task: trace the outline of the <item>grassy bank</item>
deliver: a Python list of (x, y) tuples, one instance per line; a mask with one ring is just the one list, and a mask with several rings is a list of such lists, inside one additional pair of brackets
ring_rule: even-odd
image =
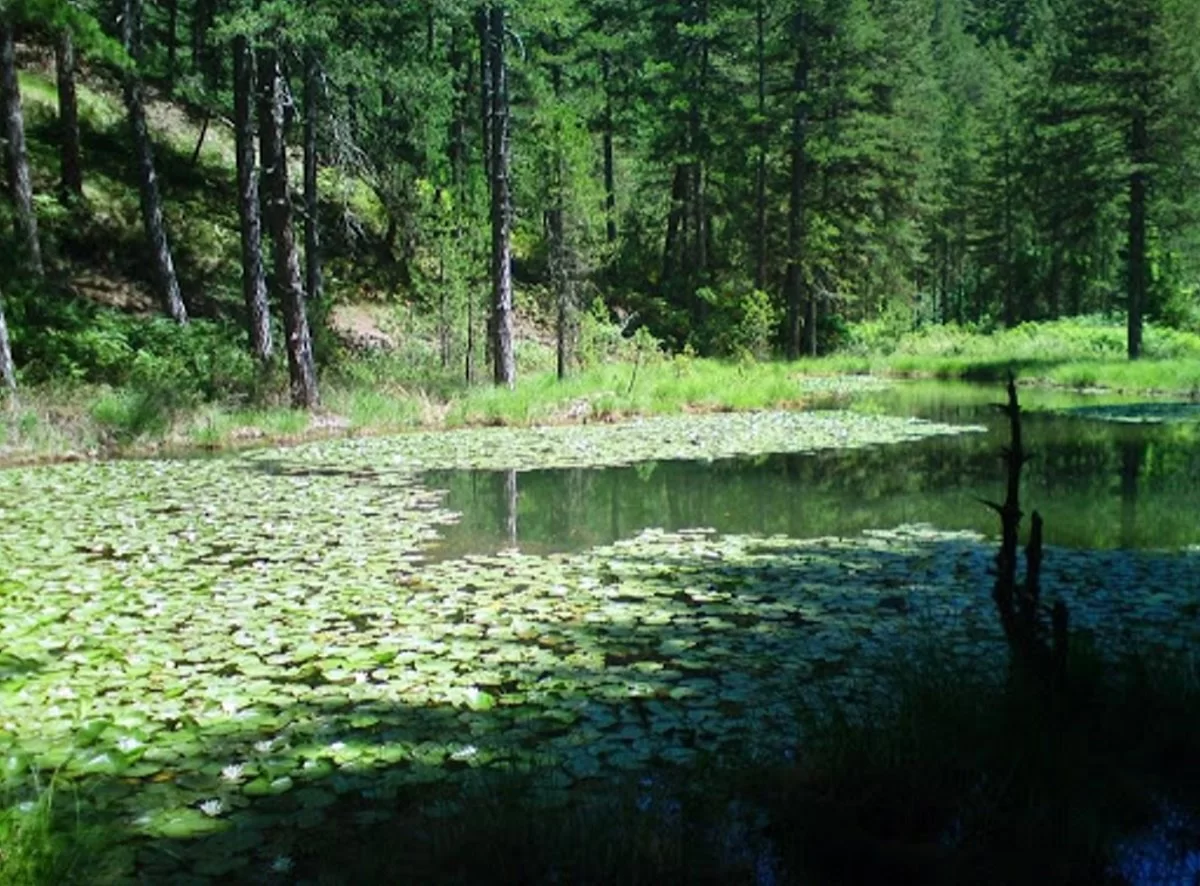
[[(0, 418), (0, 459), (10, 463), (62, 458), (223, 449), (237, 446), (292, 442), (332, 435), (390, 433), (419, 428), (615, 421), (633, 416), (695, 411), (789, 408), (825, 402), (867, 383), (861, 376), (999, 381), (1014, 370), (1024, 383), (1193, 399), (1200, 390), (1200, 335), (1149, 327), (1145, 360), (1124, 360), (1122, 330), (1114, 323), (1060, 320), (987, 335), (946, 326), (895, 337), (887, 351), (866, 352), (882, 340), (864, 325), (857, 341), (844, 351), (821, 359), (786, 362), (724, 361), (662, 354), (649, 338), (622, 339), (614, 329), (591, 331), (584, 367), (560, 383), (554, 375), (552, 349), (533, 336), (520, 350), (520, 380), (515, 390), (465, 384), (454, 367), (442, 368), (429, 329), (393, 328), (398, 347), (366, 353), (347, 352), (334, 342), (323, 382), (324, 409), (311, 416), (288, 410), (282, 375), (258, 375), (227, 334), (209, 329), (130, 342), (120, 339), (111, 362), (126, 369), (100, 372), (112, 383), (46, 381), (26, 387)], [(71, 357), (77, 364), (99, 359), (91, 352)]]
[(1142, 360), (1127, 360), (1125, 331), (1121, 318), (1085, 317), (1049, 322), (1023, 324), (1015, 328), (987, 333), (954, 325), (930, 326), (918, 331), (904, 331), (881, 324), (862, 324), (852, 327), (842, 351), (817, 363), (830, 371), (866, 372), (893, 377), (916, 377), (978, 381), (1001, 381), (1012, 371), (1027, 383), (1039, 383), (1078, 389), (1100, 388), (1137, 394), (1197, 397), (1200, 392), (1200, 334), (1150, 324), (1146, 327)]

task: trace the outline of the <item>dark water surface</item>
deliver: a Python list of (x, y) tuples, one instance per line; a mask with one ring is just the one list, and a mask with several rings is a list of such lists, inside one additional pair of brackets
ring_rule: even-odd
[[(1003, 482), (998, 451), (1007, 440), (1006, 420), (990, 405), (1003, 399), (1001, 388), (944, 383), (912, 383), (854, 396), (847, 406), (860, 410), (987, 426), (988, 432), (861, 449), (714, 461), (663, 461), (618, 468), (499, 472), (440, 472), (429, 475), (431, 485), (449, 490), (446, 505), (463, 514), (460, 524), (446, 527), (435, 557), (491, 552), (514, 544), (527, 553), (580, 550), (636, 534), (647, 526), (674, 529), (708, 527), (723, 533), (782, 533), (797, 537), (855, 534), (867, 528), (891, 528), (907, 522), (925, 522), (944, 529), (970, 529), (994, 536), (998, 520), (979, 500), (1001, 497)], [(1200, 426), (1194, 420), (1145, 425), (1104, 421), (1070, 410), (1123, 402), (1121, 398), (1029, 389), (1023, 392), (1026, 445), (1034, 455), (1024, 474), (1022, 505), (1044, 514), (1048, 543), (1083, 548), (1175, 549), (1200, 543)], [(1157, 404), (1150, 412), (1172, 411)]]

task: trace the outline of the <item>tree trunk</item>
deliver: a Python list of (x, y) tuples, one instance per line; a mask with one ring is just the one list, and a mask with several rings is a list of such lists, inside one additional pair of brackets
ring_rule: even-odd
[(215, 19), (215, 0), (196, 0), (193, 11), (192, 34), (192, 63), (195, 70), (200, 73), (202, 82), (206, 85), (211, 85), (214, 73), (208, 36)]
[(76, 85), (76, 60), (73, 42), (70, 32), (65, 29), (58, 36), (55, 47), (56, 53), (56, 73), (59, 114), (60, 161), (61, 191), (65, 202), (83, 200), (81, 148)]
[(266, 222), (271, 234), (273, 250), (274, 282), (283, 310), (292, 407), (310, 409), (319, 405), (314, 356), (306, 309), (301, 271), (295, 243), (284, 138), (284, 100), (282, 74), (276, 49), (264, 48), (259, 51), (259, 83), (260, 97), (259, 120), (264, 183)]
[(797, 54), (793, 75), (793, 110), (791, 156), (791, 176), (788, 223), (787, 308), (787, 352), (790, 360), (799, 357), (802, 350), (802, 310), (809, 315), (815, 313), (810, 308), (811, 298), (806, 298), (803, 264), (805, 247), (806, 145), (808, 116), (807, 97), (808, 64), (804, 18), (802, 13), (798, 12), (794, 16), (793, 33)]
[(14, 208), (14, 226), (17, 238), (24, 252), (23, 261), (27, 270), (36, 277), (41, 278), (44, 272), (38, 233), (37, 219), (33, 204), (32, 185), (25, 140), (23, 114), (16, 69), (13, 30), (7, 22), (0, 22), (0, 98), (3, 104), (8, 185)]
[(270, 362), (273, 348), (267, 292), (262, 256), (262, 224), (260, 211), (258, 171), (256, 167), (252, 104), (254, 92), (254, 72), (253, 57), (247, 38), (239, 35), (233, 41), (234, 114), (238, 191), (238, 205), (241, 239), (242, 283), (252, 353), (263, 364)]
[(1129, 179), (1128, 258), (1128, 316), (1127, 347), (1129, 360), (1137, 360), (1141, 355), (1143, 312), (1147, 290), (1148, 271), (1146, 260), (1146, 209), (1148, 186), (1147, 160), (1149, 153), (1149, 138), (1145, 109), (1140, 107), (1134, 113), (1131, 123), (1130, 144), (1133, 169)]
[(455, 210), (457, 215), (461, 215), (466, 161), (466, 110), (464, 106), (469, 89), (466, 58), (461, 45), (462, 38), (460, 29), (456, 24), (451, 30), (448, 57), (454, 91), (453, 110), (447, 147), (447, 158), (450, 166)]
[(603, 140), (603, 170), (605, 194), (606, 224), (606, 239), (610, 244), (616, 242), (618, 234), (616, 215), (614, 136), (614, 124), (611, 91), (609, 84), (611, 64), (608, 52), (602, 55), (602, 74), (605, 93), (605, 102)]
[(505, 472), (503, 486), (504, 492), (506, 537), (509, 550), (516, 550), (518, 546), (518, 506), (519, 500), (517, 471), (511, 469)]
[(492, 134), (493, 130), (493, 104), (495, 95), (491, 59), (492, 52), (490, 46), (491, 27), (488, 6), (480, 6), (477, 15), (477, 25), (480, 49), (480, 87), (482, 152), (485, 175), (490, 185), (492, 178), (491, 172), (493, 156)]
[(319, 300), (323, 293), (323, 277), (320, 250), (317, 137), (321, 74), (315, 49), (306, 46), (304, 53), (304, 188), (305, 214), (305, 276), (307, 297), (311, 300)]
[(570, 304), (570, 274), (568, 263), (562, 191), (562, 160), (561, 155), (556, 159), (556, 178), (553, 205), (548, 214), (550, 249), (550, 274), (556, 305), (556, 362), (557, 376), (560, 381), (566, 379), (568, 362), (568, 328)]
[(757, 151), (755, 181), (755, 289), (765, 292), (767, 269), (766, 188), (767, 133), (766, 116), (766, 67), (765, 34), (766, 29), (765, 0), (757, 0), (756, 9), (757, 111)]
[[(573, 270), (566, 238), (566, 203), (567, 173), (563, 130), (556, 117), (553, 132), (554, 167), (551, 185), (551, 207), (547, 217), (550, 246), (550, 276), (556, 303), (556, 365), (557, 377), (560, 381), (566, 378), (569, 360), (569, 340), (568, 327), (571, 319)], [(552, 68), (551, 79), (556, 104), (562, 101), (562, 65), (555, 64)]]
[(178, 73), (178, 22), (179, 0), (166, 0), (167, 10), (166, 44), (167, 54), (166, 89), (168, 97), (173, 95)]
[(505, 7), (499, 4), (490, 7), (488, 37), (490, 77), (493, 91), (491, 129), (492, 160), (491, 165), (492, 275), (493, 302), (492, 331), (493, 339), (494, 383), (515, 387), (516, 373), (513, 333), (513, 301), (511, 267), (511, 217), (509, 118), (505, 51)]
[[(694, 240), (693, 251), (695, 265), (693, 270), (695, 279), (702, 285), (708, 281), (710, 227), (708, 217), (706, 191), (707, 179), (708, 137), (705, 111), (708, 100), (707, 92), (709, 68), (709, 41), (707, 36), (702, 36), (699, 49), (700, 65), (697, 92), (693, 97), (690, 116), (690, 137), (691, 149), (695, 156), (692, 162), (691, 201)], [(709, 22), (707, 0), (700, 0), (697, 22), (705, 33)], [(702, 311), (707, 303), (702, 303), (698, 306)]]
[(9, 392), (10, 396), (16, 393), (16, 378), (7, 325), (3, 305), (3, 298), (0, 294), (0, 382)]
[[(151, 142), (146, 120), (140, 76), (132, 66), (123, 73), (123, 94), (133, 138), (138, 170), (138, 179), (141, 209), (145, 231), (149, 242), (159, 296), (167, 315), (180, 324), (187, 322), (187, 312), (183, 302), (166, 231)], [(141, 0), (123, 0), (122, 35), (124, 47), (135, 64), (139, 58)]]
[[(467, 211), (467, 182), (466, 170), (468, 159), (467, 122), (471, 114), (471, 99), (473, 67), (470, 63), (470, 55), (463, 45), (470, 46), (459, 26), (454, 26), (451, 32), (449, 58), (453, 74), (455, 89), (454, 111), (448, 147), (454, 201), (456, 254), (461, 255), (464, 239), (464, 218)], [(464, 364), (465, 379), (468, 384), (473, 383), (475, 374), (474, 300), (476, 296), (468, 282), (466, 294), (466, 336)]]
[(676, 166), (672, 185), (671, 206), (668, 218), (668, 227), (664, 244), (662, 278), (664, 285), (669, 282), (679, 264), (680, 239), (679, 228), (686, 225), (687, 168), (683, 163)]

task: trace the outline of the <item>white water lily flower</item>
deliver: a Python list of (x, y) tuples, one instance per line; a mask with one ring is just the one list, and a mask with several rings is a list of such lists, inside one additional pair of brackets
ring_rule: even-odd
[(478, 749), (473, 745), (467, 745), (450, 754), (450, 759), (459, 762), (471, 759), (478, 754)]
[(358, 684), (364, 684), (368, 682), (369, 676), (366, 672), (359, 671), (354, 673), (355, 682)]
[(269, 753), (274, 749), (275, 743), (275, 739), (266, 739), (255, 742), (254, 746), (254, 750), (260, 753)]
[(335, 741), (328, 746), (330, 751), (336, 752), (340, 752), (346, 749), (346, 745), (343, 741)]
[(230, 715), (234, 714), (239, 710), (240, 706), (235, 700), (226, 700), (221, 702), (221, 709), (225, 714)]
[(206, 815), (212, 817), (218, 817), (225, 809), (223, 801), (218, 798), (213, 798), (202, 802), (199, 806), (200, 811)]
[(285, 873), (291, 870), (293, 866), (293, 862), (290, 856), (284, 855), (279, 855), (272, 861), (271, 870), (277, 873)]
[(74, 691), (68, 686), (57, 686), (51, 691), (50, 695), (55, 698), (69, 700), (75, 699), (77, 697)]
[(237, 783), (241, 781), (244, 774), (245, 764), (235, 763), (224, 767), (221, 772), (221, 776), (224, 781), (232, 783)]

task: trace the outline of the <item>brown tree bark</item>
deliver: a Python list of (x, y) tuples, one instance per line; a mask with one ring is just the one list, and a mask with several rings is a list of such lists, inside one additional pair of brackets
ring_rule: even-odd
[(284, 103), (283, 80), (277, 52), (274, 48), (261, 48), (259, 52), (259, 116), (266, 222), (271, 234), (273, 251), (274, 283), (283, 310), (292, 405), (296, 408), (311, 409), (320, 405), (311, 336), (308, 322), (300, 265), (295, 242), (284, 138)]
[(253, 55), (247, 38), (239, 35), (233, 41), (234, 114), (238, 192), (238, 206), (241, 241), (242, 285), (252, 352), (261, 363), (268, 363), (272, 356), (273, 346), (265, 275), (262, 257), (262, 225), (259, 195), (259, 179), (255, 156), (253, 107), (254, 85), (254, 70)]
[(491, 326), (495, 384), (514, 388), (516, 377), (513, 320), (513, 299), (511, 265), (511, 211), (508, 76), (505, 54), (505, 7), (501, 4), (490, 6), (488, 34), (489, 64), (492, 92), (491, 111), (491, 151), (492, 288), (493, 302)]
[(14, 36), (11, 25), (0, 20), (0, 102), (3, 108), (8, 186), (14, 209), (14, 228), (23, 253), (23, 263), (28, 272), (39, 278), (44, 274), (36, 214), (33, 206), (32, 185), (25, 140), (23, 115), (15, 62)]
[(64, 29), (59, 35), (55, 45), (57, 90), (59, 110), (60, 168), (62, 197), (68, 202), (83, 200), (81, 145), (76, 84), (76, 55), (70, 31)]
[(305, 47), (303, 55), (304, 95), (304, 167), (303, 180), (305, 215), (305, 291), (309, 300), (319, 300), (323, 293), (323, 277), (320, 248), (318, 176), (318, 118), (320, 107), (321, 75), (316, 50), (311, 47)]

